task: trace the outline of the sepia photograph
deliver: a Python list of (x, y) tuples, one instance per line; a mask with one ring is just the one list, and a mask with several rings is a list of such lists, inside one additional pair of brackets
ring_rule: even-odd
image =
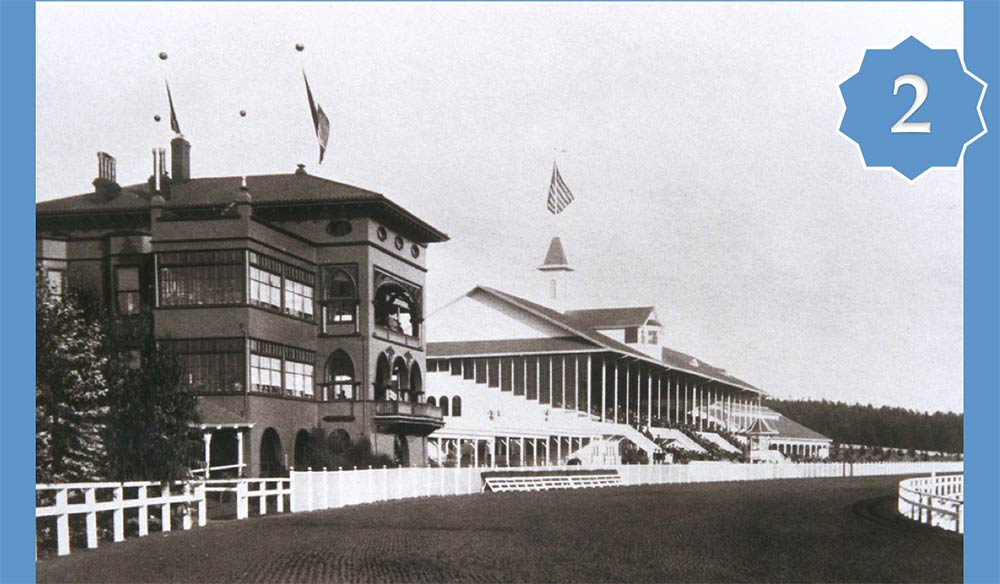
[(971, 106), (948, 163), (891, 161), (860, 128), (869, 118), (854, 96), (893, 55), (944, 54), (962, 79), (943, 89), (936, 76), (907, 73), (880, 85), (894, 104), (892, 131), (915, 141), (946, 131), (938, 96), (965, 91), (979, 107), (986, 84), (964, 67), (962, 2), (72, 2), (39, 2), (35, 27), (35, 570), (42, 582), (962, 582), (964, 540), (964, 148), (987, 131)]

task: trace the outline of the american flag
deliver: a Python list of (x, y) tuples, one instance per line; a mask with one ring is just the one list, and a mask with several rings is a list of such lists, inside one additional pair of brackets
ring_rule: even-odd
[(547, 207), (552, 214), (559, 214), (574, 200), (574, 196), (563, 180), (554, 161), (553, 169), (548, 196)]

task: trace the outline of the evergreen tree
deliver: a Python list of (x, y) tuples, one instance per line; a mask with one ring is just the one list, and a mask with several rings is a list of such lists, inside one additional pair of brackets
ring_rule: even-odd
[(196, 410), (197, 397), (182, 386), (182, 368), (177, 356), (158, 348), (151, 334), (151, 323), (146, 316), (127, 317), (107, 317), (103, 322), (107, 332), (102, 350), (107, 355), (106, 372), (109, 386), (110, 410), (108, 441), (111, 474), (115, 480), (148, 480), (173, 481), (188, 478), (192, 467), (196, 464), (196, 456), (200, 443), (190, 427), (199, 421)]
[(41, 266), (36, 271), (36, 482), (43, 483), (99, 480), (104, 474), (107, 455), (104, 438), (106, 417), (108, 413), (106, 381), (103, 372), (107, 359), (99, 353), (103, 336), (97, 323), (87, 321), (71, 296), (57, 297), (50, 292), (45, 271)]

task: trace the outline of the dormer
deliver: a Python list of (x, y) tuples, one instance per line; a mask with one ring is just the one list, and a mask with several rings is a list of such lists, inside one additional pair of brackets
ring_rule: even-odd
[(566, 316), (573, 320), (581, 326), (609, 337), (617, 341), (628, 345), (655, 358), (660, 359), (663, 333), (663, 328), (658, 318), (654, 306), (631, 307), (573, 310), (565, 312)]

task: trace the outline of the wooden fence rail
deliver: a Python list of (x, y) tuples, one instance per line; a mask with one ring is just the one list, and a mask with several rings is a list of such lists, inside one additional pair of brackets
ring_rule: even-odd
[(913, 478), (900, 481), (898, 489), (898, 511), (903, 515), (913, 520), (959, 533), (964, 535), (964, 475), (939, 475), (933, 473), (928, 477)]

